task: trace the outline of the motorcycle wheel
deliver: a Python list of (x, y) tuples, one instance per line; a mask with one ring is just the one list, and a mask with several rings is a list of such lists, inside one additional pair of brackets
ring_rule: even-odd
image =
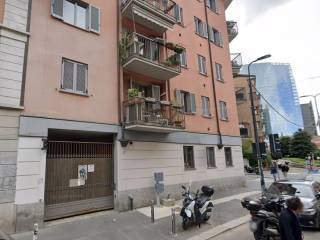
[(189, 226), (189, 221), (190, 223), (189, 218), (185, 217), (182, 219), (182, 226), (183, 230), (187, 230)]
[(207, 213), (205, 213), (203, 217), (203, 222), (206, 222), (210, 219), (211, 215)]

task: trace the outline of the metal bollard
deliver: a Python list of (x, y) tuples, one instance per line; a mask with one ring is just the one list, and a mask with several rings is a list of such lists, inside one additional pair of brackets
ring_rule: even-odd
[(133, 208), (133, 196), (131, 195), (128, 196), (129, 200), (129, 208), (132, 212)]
[(154, 202), (152, 199), (151, 204), (151, 223), (154, 223), (155, 222), (154, 215)]
[(38, 240), (39, 227), (37, 223), (35, 223), (33, 229), (33, 240)]
[(176, 219), (175, 208), (172, 208), (172, 235), (174, 235), (175, 237), (176, 233)]

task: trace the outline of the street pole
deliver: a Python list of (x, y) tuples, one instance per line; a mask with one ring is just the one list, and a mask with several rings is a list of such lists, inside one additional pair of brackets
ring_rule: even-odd
[(271, 57), (271, 55), (265, 55), (251, 62), (248, 66), (248, 79), (250, 95), (251, 107), (251, 111), (253, 123), (254, 133), (255, 142), (257, 159), (259, 167), (260, 175), (261, 190), (263, 194), (266, 190), (265, 182), (264, 178), (263, 167), (262, 162), (260, 149), (258, 132), (256, 118), (255, 106), (254, 101), (253, 88), (251, 76), (250, 68), (252, 64), (258, 61)]

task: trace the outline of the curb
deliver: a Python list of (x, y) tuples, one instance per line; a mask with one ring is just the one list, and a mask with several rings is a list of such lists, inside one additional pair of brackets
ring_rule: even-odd
[(246, 216), (230, 221), (226, 223), (213, 228), (196, 236), (192, 237), (186, 240), (208, 240), (221, 234), (225, 232), (233, 229), (248, 222), (249, 221), (251, 216), (250, 215), (246, 215)]

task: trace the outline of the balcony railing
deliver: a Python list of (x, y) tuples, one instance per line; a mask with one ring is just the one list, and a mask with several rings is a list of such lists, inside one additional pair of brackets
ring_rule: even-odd
[(243, 66), (241, 53), (231, 53), (230, 56), (232, 65), (233, 73), (233, 74), (237, 74), (239, 73), (242, 66)]
[[(176, 4), (174, 1), (170, 0), (134, 0), (145, 4), (154, 9), (172, 17), (174, 17), (174, 7)], [(122, 8), (125, 8), (132, 0), (122, 0)]]
[(230, 43), (238, 34), (238, 29), (237, 22), (233, 21), (227, 21), (227, 26), (229, 41)]
[(157, 101), (152, 98), (145, 98), (135, 97), (128, 100), (123, 103), (125, 120), (124, 121), (127, 129), (146, 131), (163, 132), (169, 132), (179, 130), (183, 130), (185, 127), (185, 117), (180, 106), (173, 106), (170, 102), (164, 101)]
[[(159, 79), (167, 79), (171, 78), (180, 74), (180, 60), (179, 56), (175, 51), (173, 47), (171, 48), (161, 40), (155, 41), (157, 40), (149, 38), (137, 33), (132, 33), (124, 37), (129, 38), (122, 42), (126, 42), (126, 46), (123, 46), (123, 52), (121, 58), (122, 58), (123, 66), (128, 68), (129, 70), (137, 72), (142, 74), (146, 74)], [(139, 63), (134, 64), (132, 60), (135, 58), (138, 58), (148, 64), (144, 64), (139, 61)]]

